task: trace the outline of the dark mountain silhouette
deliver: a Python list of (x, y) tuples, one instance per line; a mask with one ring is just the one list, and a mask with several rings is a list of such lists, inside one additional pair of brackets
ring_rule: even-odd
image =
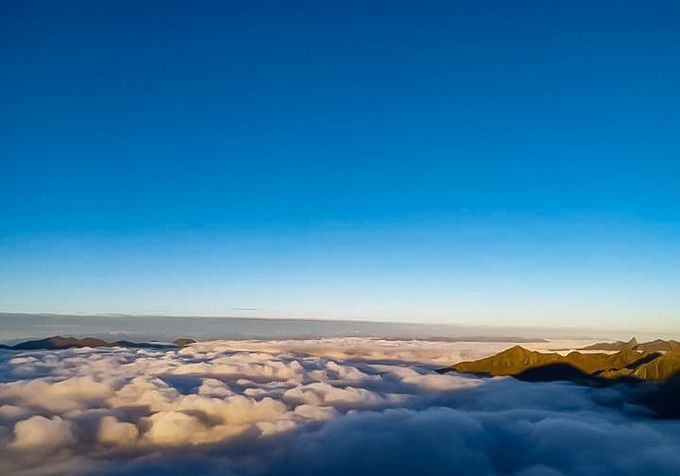
[(108, 347), (112, 345), (101, 339), (95, 338), (86, 338), (80, 339), (69, 337), (54, 336), (46, 339), (32, 340), (20, 343), (12, 347), (13, 349), (18, 350), (56, 349), (62, 349), (74, 347)]
[(654, 411), (657, 418), (668, 419), (680, 419), (680, 370), (672, 375), (662, 384), (651, 388), (641, 394), (637, 399), (638, 403), (645, 405)]
[(173, 344), (177, 346), (182, 347), (192, 344), (197, 342), (193, 339), (189, 338), (179, 338), (175, 340), (174, 339)]
[(142, 342), (132, 342), (123, 340), (112, 342), (108, 342), (102, 339), (91, 337), (80, 338), (70, 337), (54, 336), (49, 338), (25, 341), (12, 346), (2, 345), (0, 348), (8, 350), (55, 350), (72, 348), (93, 347), (116, 347), (139, 348), (162, 349), (182, 347), (195, 342), (193, 339), (185, 338), (181, 338), (176, 340), (171, 344), (152, 342), (148, 343)]
[(513, 376), (517, 379), (530, 382), (539, 382), (561, 380), (584, 384), (591, 384), (600, 383), (600, 379), (584, 372), (578, 368), (568, 363), (555, 363), (537, 367), (532, 367)]

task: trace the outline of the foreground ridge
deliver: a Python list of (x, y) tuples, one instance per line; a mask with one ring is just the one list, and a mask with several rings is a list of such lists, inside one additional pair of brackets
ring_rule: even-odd
[(520, 346), (510, 348), (493, 356), (474, 361), (458, 363), (438, 371), (442, 373), (453, 371), (484, 376), (511, 376), (524, 380), (540, 381), (563, 380), (587, 380), (594, 381), (619, 380), (664, 382), (680, 370), (680, 345), (674, 341), (663, 341), (659, 340), (644, 344), (639, 344), (633, 339), (627, 343), (618, 343), (612, 344), (623, 348), (612, 354), (602, 353), (585, 353), (574, 351), (565, 356), (558, 353), (545, 353), (528, 350)]

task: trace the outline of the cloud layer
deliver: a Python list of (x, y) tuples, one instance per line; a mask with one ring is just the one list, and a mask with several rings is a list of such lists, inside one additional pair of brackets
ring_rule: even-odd
[(0, 473), (20, 475), (75, 474), (232, 474), (236, 475), (377, 474), (466, 474), (531, 475), (680, 474), (680, 423), (650, 420), (642, 409), (629, 405), (624, 389), (588, 389), (565, 383), (530, 384), (509, 379), (484, 379), (431, 372), (435, 367), (492, 354), (509, 345), (498, 343), (487, 344), (383, 341), (363, 339), (326, 339), (302, 341), (221, 341), (196, 344), (180, 350), (161, 351), (138, 349), (73, 349), (61, 351), (7, 352), (0, 353)]

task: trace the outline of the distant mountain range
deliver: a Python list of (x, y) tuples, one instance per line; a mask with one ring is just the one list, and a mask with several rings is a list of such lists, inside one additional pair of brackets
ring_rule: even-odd
[(55, 350), (72, 348), (93, 347), (115, 347), (138, 348), (164, 349), (182, 347), (196, 342), (189, 338), (183, 338), (177, 339), (171, 343), (149, 342), (132, 342), (123, 340), (111, 342), (108, 342), (102, 339), (92, 337), (78, 338), (70, 337), (55, 336), (43, 339), (30, 340), (13, 345), (0, 345), (0, 349), (13, 350)]
[(648, 352), (671, 351), (680, 349), (680, 342), (673, 340), (665, 340), (659, 339), (644, 343), (639, 343), (633, 336), (628, 342), (618, 341), (611, 343), (597, 343), (578, 350), (607, 351), (613, 351), (634, 350)]
[[(565, 356), (555, 353), (544, 353), (528, 350), (520, 346), (516, 346), (492, 356), (475, 361), (462, 362), (437, 371), (443, 373), (454, 371), (482, 376), (511, 376), (520, 380), (532, 382), (567, 381), (583, 385), (598, 386), (605, 386), (617, 383), (624, 383), (637, 387), (638, 383), (649, 382), (636, 393), (635, 401), (652, 409), (657, 417), (680, 419), (680, 342), (657, 340), (640, 344), (634, 338), (627, 342), (604, 343), (596, 344), (584, 348), (588, 353), (574, 351)], [(594, 350), (609, 351), (614, 353), (592, 352)]]

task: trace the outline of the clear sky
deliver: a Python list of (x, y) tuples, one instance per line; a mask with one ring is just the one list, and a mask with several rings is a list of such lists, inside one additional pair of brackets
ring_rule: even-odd
[(673, 1), (411, 1), (86, 1), (7, 1), (0, 3), (0, 111), (0, 311), (87, 313), (109, 312), (377, 319), (521, 325), (680, 328), (680, 3)]

